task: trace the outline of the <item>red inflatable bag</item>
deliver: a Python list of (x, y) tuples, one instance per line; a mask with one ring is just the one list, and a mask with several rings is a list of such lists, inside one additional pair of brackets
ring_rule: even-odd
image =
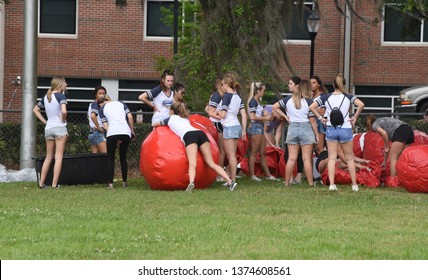
[[(184, 146), (179, 137), (171, 131), (169, 127), (165, 126), (161, 126), (156, 128), (150, 133), (142, 144), (140, 155), (140, 170), (142, 175), (149, 185), (151, 189), (158, 190), (185, 190), (189, 184), (188, 173), (188, 162)], [(208, 188), (215, 180), (217, 173), (206, 165), (200, 152), (198, 152), (195, 182), (195, 188), (199, 189)], [(218, 162), (219, 154), (219, 150), (217, 145), (211, 134), (203, 130), (210, 141), (211, 151), (215, 162)]]
[(415, 145), (409, 147), (404, 150), (398, 159), (396, 167), (398, 180), (398, 184), (406, 189), (410, 192), (415, 192), (428, 193), (428, 145)]

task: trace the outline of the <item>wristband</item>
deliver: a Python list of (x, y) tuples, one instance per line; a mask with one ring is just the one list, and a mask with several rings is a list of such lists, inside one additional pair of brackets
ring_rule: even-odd
[(318, 118), (318, 120), (321, 120), (323, 117), (321, 114)]

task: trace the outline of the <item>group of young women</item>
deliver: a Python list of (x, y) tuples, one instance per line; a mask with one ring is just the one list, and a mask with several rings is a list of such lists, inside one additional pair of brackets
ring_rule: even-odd
[[(238, 139), (245, 139), (247, 131), (247, 115), (249, 119), (248, 135), (250, 140), (249, 163), (250, 179), (257, 181), (262, 181), (253, 173), (257, 154), (260, 154), (260, 164), (267, 180), (279, 180), (270, 173), (266, 159), (266, 143), (279, 146), (283, 122), (288, 121), (288, 130), (286, 138), (288, 159), (286, 164), (285, 181), (286, 186), (301, 180), (298, 174), (294, 179), (292, 176), (295, 165), (299, 163), (299, 153), (304, 167), (297, 170), (299, 174), (303, 168), (309, 185), (314, 185), (312, 163), (314, 148), (317, 155), (322, 155), (323, 167), (328, 166), (329, 190), (338, 190), (334, 182), (336, 161), (339, 153), (351, 176), (353, 192), (358, 190), (355, 161), (352, 144), (353, 128), (365, 105), (361, 100), (345, 91), (345, 79), (338, 74), (333, 83), (334, 91), (329, 94), (317, 75), (308, 80), (292, 77), (289, 82), (289, 88), (292, 94), (281, 99), (272, 106), (263, 107), (260, 102), (267, 87), (260, 82), (252, 82), (246, 110), (239, 92), (240, 85), (236, 74), (231, 72), (216, 81), (214, 91), (205, 110), (219, 133), (218, 142), (220, 150), (219, 165), (214, 162), (211, 152), (208, 138), (203, 132), (191, 126), (188, 119), (189, 111), (183, 101), (185, 87), (177, 82), (174, 86), (174, 73), (165, 69), (160, 80), (160, 85), (140, 95), (139, 100), (153, 108), (152, 126), (168, 125), (174, 133), (180, 137), (184, 144), (189, 165), (188, 173), (189, 177), (188, 191), (193, 191), (196, 166), (197, 151), (201, 152), (207, 165), (219, 174), (231, 191), (235, 190), (238, 165), (236, 154)], [(104, 87), (100, 86), (95, 88), (95, 100), (89, 105), (88, 112), (90, 127), (89, 139), (93, 152), (107, 153), (109, 162), (108, 168), (109, 176), (108, 188), (113, 188), (115, 150), (119, 147), (123, 186), (127, 186), (127, 168), (126, 154), (131, 139), (135, 137), (132, 114), (123, 102), (110, 100)], [(52, 187), (57, 188), (67, 134), (66, 119), (67, 114), (65, 93), (67, 85), (64, 77), (54, 77), (47, 93), (36, 105), (33, 110), (37, 118), (45, 124), (46, 158), (42, 167), (39, 189), (46, 189), (45, 181), (52, 160), (55, 159)], [(395, 165), (399, 156), (405, 147), (414, 142), (413, 130), (407, 123), (391, 118), (376, 119), (371, 115), (367, 119), (367, 128), (379, 133), (384, 139), (385, 164), (388, 157), (391, 161), (391, 177), (396, 175)], [(333, 110), (340, 110), (343, 117), (343, 123), (337, 126), (332, 124), (330, 117)], [(357, 109), (351, 118), (349, 114), (352, 105)], [(228, 159), (227, 174), (224, 168), (224, 159)], [(45, 110), (47, 119), (41, 114), (41, 109)], [(237, 116), (241, 114), (241, 122)]]

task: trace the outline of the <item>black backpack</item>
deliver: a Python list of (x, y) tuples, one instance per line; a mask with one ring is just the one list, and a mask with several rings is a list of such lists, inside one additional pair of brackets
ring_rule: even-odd
[(328, 100), (327, 101), (327, 102), (331, 109), (330, 118), (330, 122), (333, 127), (342, 126), (344, 122), (344, 117), (340, 109), (340, 108), (342, 105), (345, 98), (345, 94), (344, 96), (341, 103), (340, 103), (339, 107), (334, 107), (333, 109)]

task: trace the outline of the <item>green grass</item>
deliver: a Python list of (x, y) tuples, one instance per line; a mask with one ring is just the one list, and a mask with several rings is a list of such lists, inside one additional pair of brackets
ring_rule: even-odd
[(239, 184), (235, 191), (231, 192), (217, 183), (205, 190), (196, 190), (192, 193), (150, 190), (142, 177), (129, 179), (129, 188), (108, 190), (102, 185), (80, 186), (65, 186), (60, 189), (37, 190), (36, 183), (14, 183), (0, 184), (0, 259), (124, 259), (128, 260), (155, 259), (293, 259), (301, 260), (324, 259), (412, 259), (428, 259), (428, 194), (410, 194), (403, 189), (380, 188), (376, 189), (361, 188), (360, 192), (354, 194), (349, 186), (339, 186), (339, 192), (330, 192), (324, 187), (311, 187), (304, 185), (285, 188), (282, 183), (256, 183), (245, 178), (238, 180)]

